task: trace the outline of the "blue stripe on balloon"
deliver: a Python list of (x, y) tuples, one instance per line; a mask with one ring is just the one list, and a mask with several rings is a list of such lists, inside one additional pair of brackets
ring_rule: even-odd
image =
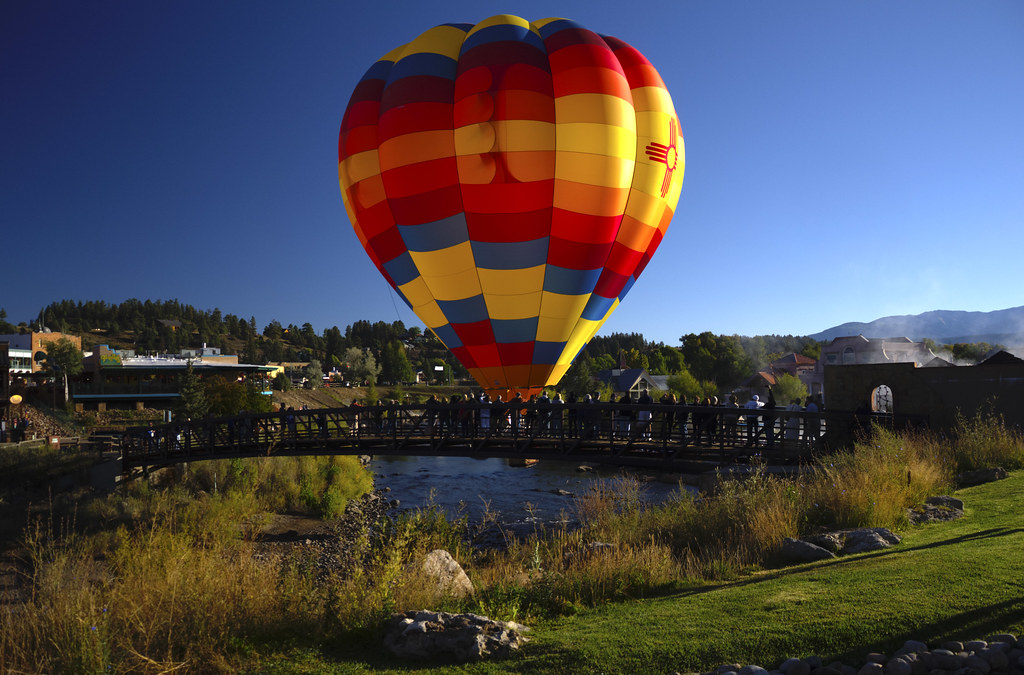
[(538, 364), (549, 365), (556, 364), (565, 347), (565, 342), (543, 342), (537, 341), (534, 346), (533, 364)]
[(395, 62), (388, 60), (379, 60), (372, 65), (365, 73), (360, 81), (381, 80), (386, 80)]
[(452, 80), (456, 77), (457, 65), (456, 61), (444, 55), (435, 53), (415, 53), (400, 59), (396, 62), (387, 79), (388, 85), (405, 77), (418, 76), (432, 76)]
[(545, 270), (544, 287), (545, 291), (567, 295), (580, 295), (590, 293), (594, 290), (601, 273), (602, 269), (586, 270), (579, 270), (566, 268), (549, 264)]
[(387, 262), (383, 263), (383, 267), (394, 282), (396, 286), (400, 286), (410, 282), (417, 278), (419, 275), (418, 271), (408, 251), (406, 251)]
[(474, 260), (478, 268), (486, 269), (505, 270), (523, 269), (542, 265), (547, 261), (549, 238), (543, 237), (538, 239), (520, 242), (488, 242), (472, 241), (472, 247)]
[(538, 323), (538, 317), (509, 320), (491, 319), (491, 325), (496, 343), (513, 343), (530, 342), (536, 339)]
[(557, 19), (539, 28), (539, 31), (542, 38), (546, 39), (558, 32), (568, 29), (577, 29), (584, 28), (578, 23), (568, 19)]
[(464, 299), (456, 300), (436, 300), (442, 313), (449, 323), (472, 323), (488, 319), (488, 313), (486, 304), (482, 295), (476, 295)]
[(414, 225), (399, 225), (398, 230), (403, 241), (409, 251), (426, 252), (441, 250), (468, 241), (468, 230), (464, 213), (460, 213), (437, 221)]
[(632, 276), (629, 276), (624, 286), (617, 296), (620, 301), (623, 299), (632, 287), (636, 280), (636, 277)]
[(445, 324), (445, 325), (432, 329), (445, 346), (449, 349), (457, 348), (463, 346), (462, 342), (455, 331), (450, 324)]
[(546, 51), (541, 38), (529, 28), (511, 24), (501, 24), (483, 28), (467, 38), (462, 47), (463, 52), (483, 44), (505, 41), (525, 42), (535, 47), (541, 51)]
[(590, 297), (582, 313), (581, 318), (593, 321), (600, 321), (611, 307), (615, 300), (614, 298), (607, 298), (593, 293)]

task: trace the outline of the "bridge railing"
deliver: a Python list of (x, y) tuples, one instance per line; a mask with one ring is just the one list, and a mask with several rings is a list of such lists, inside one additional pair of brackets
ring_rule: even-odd
[(849, 444), (857, 434), (875, 423), (897, 428), (926, 425), (927, 420), (903, 416), (733, 408), (662, 404), (572, 403), (542, 405), (530, 403), (483, 404), (469, 402), (453, 404), (399, 404), (288, 411), (175, 422), (128, 429), (121, 439), (125, 469), (217, 457), (289, 454), (451, 454), (464, 447), (470, 455), (507, 454), (510, 447), (520, 455), (533, 451), (539, 456), (567, 455), (584, 450), (614, 458), (640, 454), (676, 459), (682, 456), (725, 459), (755, 456), (769, 457), (774, 461), (798, 461), (825, 446), (834, 448)]

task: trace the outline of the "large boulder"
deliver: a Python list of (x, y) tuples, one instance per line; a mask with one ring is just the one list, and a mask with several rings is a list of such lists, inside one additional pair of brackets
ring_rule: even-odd
[(835, 558), (835, 554), (831, 551), (806, 541), (786, 537), (783, 542), (778, 553), (788, 561), (800, 563)]
[(956, 478), (957, 484), (961, 487), (966, 487), (978, 485), (1006, 478), (1008, 474), (1005, 469), (998, 467), (992, 468), (980, 469), (959, 474)]
[(851, 554), (867, 552), (887, 548), (900, 542), (901, 538), (886, 528), (860, 528), (843, 531), (844, 545), (842, 554)]
[(953, 520), (962, 518), (964, 505), (962, 500), (949, 496), (934, 496), (928, 498), (924, 504), (907, 510), (908, 521), (914, 525), (932, 522)]
[(503, 622), (472, 614), (455, 614), (420, 610), (393, 614), (386, 624), (383, 643), (386, 649), (400, 658), (453, 660), (460, 663), (477, 661), (490, 656), (501, 657), (518, 648), (528, 640), (524, 634), (530, 629), (515, 622)]
[(426, 578), (435, 584), (437, 590), (440, 594), (464, 597), (474, 594), (474, 586), (459, 563), (452, 557), (450, 553), (442, 549), (437, 549), (427, 554), (420, 565), (420, 569)]

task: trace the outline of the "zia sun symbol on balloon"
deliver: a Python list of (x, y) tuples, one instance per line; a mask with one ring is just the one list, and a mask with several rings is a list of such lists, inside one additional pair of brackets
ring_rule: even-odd
[(666, 170), (661, 189), (661, 197), (665, 198), (668, 193), (671, 184), (674, 171), (678, 164), (679, 156), (677, 145), (677, 131), (675, 120), (671, 120), (669, 124), (669, 144), (652, 142), (647, 145), (645, 151), (646, 155), (653, 161), (665, 164)]

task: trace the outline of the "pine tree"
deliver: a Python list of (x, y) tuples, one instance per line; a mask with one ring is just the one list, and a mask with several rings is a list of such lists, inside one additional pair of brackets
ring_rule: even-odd
[(190, 359), (185, 372), (179, 380), (179, 391), (180, 399), (177, 409), (178, 415), (195, 420), (205, 417), (209, 410), (209, 403), (206, 397), (205, 385), (195, 373)]

